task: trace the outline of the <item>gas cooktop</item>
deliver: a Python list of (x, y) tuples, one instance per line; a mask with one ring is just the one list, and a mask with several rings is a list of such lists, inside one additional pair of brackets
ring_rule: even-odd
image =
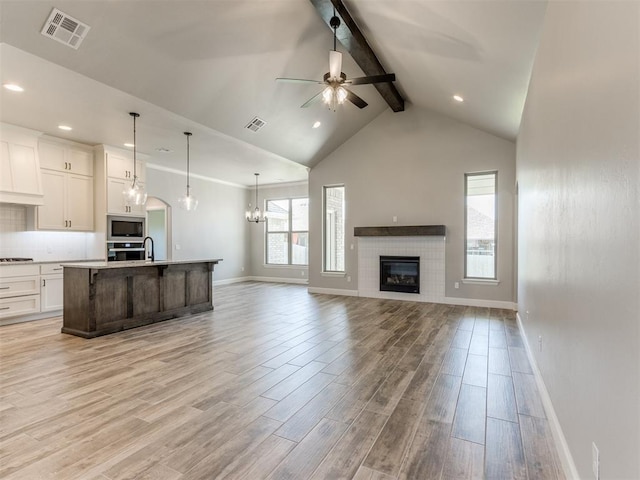
[(0, 263), (19, 262), (24, 262), (33, 261), (33, 258), (29, 258), (11, 257), (0, 257)]

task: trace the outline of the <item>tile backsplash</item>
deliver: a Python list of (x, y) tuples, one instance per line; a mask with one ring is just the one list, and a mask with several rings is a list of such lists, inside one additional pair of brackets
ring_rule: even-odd
[(32, 207), (4, 204), (0, 204), (0, 257), (23, 257), (32, 258), (36, 261), (46, 261), (96, 259), (104, 258), (104, 235), (91, 232), (67, 232), (35, 231), (27, 230), (27, 209)]

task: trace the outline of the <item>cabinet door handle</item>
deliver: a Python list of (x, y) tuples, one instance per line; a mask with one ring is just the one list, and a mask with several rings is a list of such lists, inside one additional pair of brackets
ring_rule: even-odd
[(46, 287), (46, 279), (43, 279), (43, 283), (42, 286), (45, 287)]
[(72, 222), (73, 221), (69, 220), (69, 228), (73, 227), (72, 226)]
[(64, 269), (61, 267), (57, 268), (54, 268), (51, 270), (55, 271), (59, 271)]
[(67, 170), (68, 168), (68, 164), (69, 163), (65, 162), (65, 166), (64, 169)]
[(68, 222), (69, 221), (65, 220), (65, 228), (69, 227), (68, 226)]
[(69, 170), (72, 170), (72, 165), (70, 161), (69, 164)]
[(8, 310), (11, 308), (9, 307), (0, 307), (0, 310)]
[(8, 286), (4, 287), (0, 287), (0, 290), (7, 290), (11, 288)]

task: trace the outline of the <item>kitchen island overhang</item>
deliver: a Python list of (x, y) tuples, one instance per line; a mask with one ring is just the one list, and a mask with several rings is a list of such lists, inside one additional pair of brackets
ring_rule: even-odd
[(62, 332), (86, 338), (90, 338), (203, 312), (213, 310), (212, 274), (215, 267), (222, 259), (200, 260), (106, 262), (64, 263), (63, 310), (63, 323)]

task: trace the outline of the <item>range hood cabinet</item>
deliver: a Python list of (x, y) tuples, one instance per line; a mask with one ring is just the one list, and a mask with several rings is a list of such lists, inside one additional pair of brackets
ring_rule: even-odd
[(20, 127), (0, 123), (0, 203), (27, 205), (43, 205), (43, 193), (38, 151), (38, 138), (42, 133)]

